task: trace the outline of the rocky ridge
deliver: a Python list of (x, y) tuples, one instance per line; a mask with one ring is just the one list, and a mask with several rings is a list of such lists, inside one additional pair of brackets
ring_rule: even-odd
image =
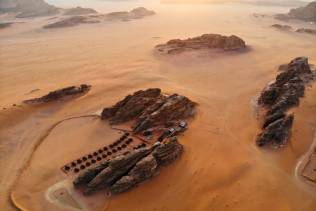
[(299, 106), (300, 98), (304, 96), (305, 88), (306, 84), (314, 78), (314, 75), (311, 69), (307, 58), (303, 57), (298, 57), (291, 61), (289, 64), (280, 66), (279, 70), (282, 71), (277, 76), (275, 81), (264, 88), (258, 100), (258, 104), (266, 110), (262, 127), (262, 132), (258, 136), (256, 141), (258, 146), (272, 145), (279, 147), (285, 144), (289, 137), (294, 119), (294, 114), (288, 113), (288, 110), (295, 106)]
[(160, 52), (166, 54), (176, 54), (181, 53), (188, 50), (211, 49), (220, 49), (226, 51), (233, 51), (242, 50), (246, 48), (246, 46), (245, 41), (244, 41), (240, 38), (234, 35), (229, 36), (225, 36), (218, 34), (205, 34), (200, 36), (183, 40), (179, 39), (174, 39), (169, 41), (165, 44), (161, 44), (156, 46), (156, 49)]
[(176, 137), (172, 137), (164, 142), (158, 142), (152, 146), (135, 150), (127, 154), (122, 154), (110, 160), (88, 169), (79, 174), (77, 178), (73, 182), (75, 188), (81, 188), (84, 190), (84, 194), (89, 195), (93, 193), (104, 189), (109, 191), (113, 194), (118, 194), (126, 191), (136, 186), (140, 183), (159, 174), (159, 169), (163, 166), (168, 164), (180, 157), (183, 151), (183, 146), (178, 142)]
[(271, 27), (277, 29), (281, 31), (293, 32), (300, 33), (304, 33), (314, 35), (316, 34), (316, 30), (315, 29), (305, 28), (299, 28), (295, 30), (289, 25), (276, 24), (272, 24), (274, 25), (271, 25)]
[(43, 96), (39, 98), (36, 98), (23, 101), (24, 103), (29, 104), (38, 104), (51, 102), (64, 99), (68, 97), (72, 97), (84, 94), (88, 92), (90, 90), (91, 86), (86, 84), (83, 84), (79, 86), (72, 86), (64, 88), (50, 92), (46, 95)]
[(138, 19), (153, 15), (156, 13), (143, 7), (136, 8), (132, 10), (129, 12), (125, 11), (121, 12), (114, 12), (106, 14), (100, 14), (95, 11), (95, 10), (87, 8), (77, 8), (79, 7), (71, 9), (65, 11), (64, 15), (69, 16), (70, 16), (46, 25), (42, 28), (48, 29), (57, 28), (61, 28), (77, 26), (83, 24), (90, 24), (99, 23), (105, 21), (116, 21), (114, 20), (123, 21), (128, 21), (134, 19)]

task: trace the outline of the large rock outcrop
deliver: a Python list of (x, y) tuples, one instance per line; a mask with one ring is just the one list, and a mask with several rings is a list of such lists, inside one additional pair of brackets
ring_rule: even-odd
[(316, 1), (315, 1), (306, 5), (306, 6), (293, 9), (292, 9), (286, 14), (279, 14), (274, 17), (281, 20), (300, 19), (298, 20), (309, 21), (316, 21)]
[(56, 7), (46, 3), (44, 0), (1, 0), (0, 3), (0, 12), (12, 12), (17, 13), (17, 17), (20, 18), (36, 17), (53, 15), (59, 13), (59, 8)]
[(177, 94), (169, 95), (162, 94), (161, 90), (157, 88), (151, 88), (146, 90), (141, 90), (127, 96), (113, 106), (103, 110), (101, 117), (104, 120), (109, 120), (111, 124), (123, 124), (133, 122), (132, 126), (132, 135), (146, 142), (133, 148), (133, 150), (122, 153), (113, 157), (108, 160), (87, 169), (76, 178), (73, 183), (76, 188), (82, 187), (85, 194), (91, 194), (97, 191), (105, 189), (113, 194), (117, 194), (128, 190), (136, 186), (140, 183), (158, 174), (161, 167), (171, 163), (180, 157), (183, 151), (183, 147), (178, 141), (176, 135), (183, 132), (187, 129), (187, 124), (184, 120), (195, 115), (196, 104), (186, 97)]
[(293, 107), (299, 105), (300, 98), (304, 96), (305, 87), (308, 82), (313, 79), (313, 73), (308, 63), (308, 59), (304, 57), (294, 58), (288, 65), (282, 65), (280, 69), (281, 73), (278, 74), (275, 81), (267, 86), (262, 92), (258, 100), (259, 105), (260, 105), (266, 109), (265, 115), (262, 127), (263, 132), (259, 134), (257, 138), (257, 146), (263, 146), (269, 144), (276, 146), (280, 146), (284, 145), (289, 137), (294, 118), (294, 114), (288, 114), (288, 110)]
[(86, 170), (75, 179), (73, 183), (76, 188), (84, 188), (84, 193), (88, 195), (101, 190), (107, 190), (114, 194), (118, 194), (126, 191), (136, 186), (140, 183), (158, 174), (161, 166), (168, 164), (179, 158), (183, 151), (183, 146), (178, 142), (176, 137), (173, 137), (163, 142), (158, 142), (150, 147), (143, 148), (135, 150), (127, 154), (122, 154), (115, 157), (107, 162), (99, 164)]
[(220, 49), (226, 51), (231, 51), (242, 50), (246, 48), (246, 46), (245, 41), (238, 37), (234, 35), (229, 36), (225, 36), (218, 34), (204, 34), (204, 35), (192, 38), (189, 38), (184, 40), (178, 39), (174, 39), (169, 41), (165, 44), (161, 44), (156, 46), (156, 49), (160, 52), (166, 54), (175, 54), (183, 52), (188, 50), (211, 49)]
[(43, 96), (39, 98), (29, 99), (31, 100), (25, 100), (24, 103), (29, 104), (37, 104), (46, 103), (59, 100), (65, 99), (69, 97), (72, 97), (82, 95), (86, 93), (90, 90), (91, 86), (89, 85), (83, 84), (79, 86), (72, 86), (64, 88), (50, 92), (46, 95)]
[(160, 89), (155, 88), (153, 89), (149, 89), (136, 92), (132, 95), (129, 95), (122, 100), (113, 106), (108, 108), (104, 109), (101, 115), (102, 119), (109, 119), (111, 124), (117, 124), (129, 121), (134, 120), (133, 128), (134, 132), (139, 133), (149, 129), (159, 128), (169, 126), (180, 123), (178, 121), (194, 116), (196, 108), (196, 104), (184, 96), (176, 94), (170, 95), (163, 95)]

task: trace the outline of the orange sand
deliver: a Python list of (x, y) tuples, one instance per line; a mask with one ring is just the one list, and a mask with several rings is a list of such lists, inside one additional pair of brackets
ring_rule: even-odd
[[(255, 19), (249, 15), (254, 12), (281, 12), (284, 8), (227, 5), (163, 5), (151, 8), (158, 12), (156, 16), (130, 22), (119, 22), (80, 26), (75, 28), (47, 31), (39, 29), (47, 19), (37, 19), (2, 31), (0, 35), (0, 106), (8, 109), (0, 111), (0, 210), (13, 210), (7, 197), (12, 183), (17, 180), (12, 189), (12, 197), (21, 208), (34, 211), (41, 210), (60, 210), (45, 200), (43, 194), (49, 186), (65, 178), (58, 169), (53, 168), (49, 165), (54, 162), (58, 167), (62, 159), (67, 162), (84, 152), (84, 148), (89, 146), (87, 140), (91, 140), (91, 147), (102, 141), (107, 132), (98, 120), (86, 118), (64, 122), (52, 130), (52, 126), (59, 121), (71, 117), (92, 114), (104, 107), (112, 104), (133, 91), (150, 87), (161, 87), (165, 92), (180, 93), (199, 103), (199, 112), (189, 129), (180, 140), (186, 148), (181, 159), (162, 170), (159, 176), (126, 193), (110, 198), (100, 210), (174, 211), (179, 210), (250, 210), (311, 211), (316, 209), (315, 188), (311, 188), (295, 176), (295, 167), (300, 157), (308, 150), (313, 138), (316, 119), (316, 87), (309, 88), (299, 108), (295, 109), (295, 120), (291, 142), (288, 147), (280, 150), (261, 150), (254, 145), (254, 138), (258, 131), (256, 116), (251, 101), (274, 76), (278, 65), (289, 62), (292, 58), (303, 55), (310, 58), (310, 62), (316, 64), (316, 40), (313, 36), (280, 32), (268, 27), (277, 21), (269, 19)], [(243, 38), (252, 49), (248, 53), (220, 55), (189, 53), (170, 60), (153, 55), (153, 46), (173, 38), (183, 38), (199, 35), (204, 33), (235, 34)], [(26, 99), (39, 96), (51, 90), (81, 83), (92, 84), (92, 90), (85, 96), (66, 102), (34, 107), (12, 105)], [(27, 94), (38, 87), (40, 91)], [(24, 166), (26, 170), (17, 178)], [(296, 22), (294, 26), (305, 25)], [(76, 142), (78, 147), (72, 148)]]

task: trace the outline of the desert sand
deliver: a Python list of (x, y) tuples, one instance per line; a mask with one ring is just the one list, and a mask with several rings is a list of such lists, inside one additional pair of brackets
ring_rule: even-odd
[[(277, 67), (299, 56), (307, 56), (311, 64), (316, 64), (316, 38), (311, 35), (274, 30), (271, 25), (279, 22), (271, 18), (253, 18), (252, 13), (274, 14), (289, 11), (287, 7), (269, 7), (241, 4), (191, 4), (160, 4), (156, 1), (125, 2), (102, 2), (103, 7), (93, 7), (102, 3), (81, 6), (94, 8), (103, 13), (132, 9), (141, 5), (153, 10), (158, 14), (144, 19), (128, 22), (106, 22), (95, 25), (82, 25), (73, 28), (50, 31), (40, 29), (47, 23), (48, 18), (25, 19), (22, 23), (1, 30), (0, 39), (0, 195), (0, 210), (16, 210), (16, 207), (26, 210), (66, 210), (46, 199), (47, 190), (57, 183), (71, 178), (61, 173), (60, 166), (110, 141), (115, 134), (108, 130), (108, 125), (95, 117), (103, 107), (110, 106), (128, 94), (140, 89), (158, 87), (169, 93), (180, 93), (199, 103), (197, 117), (190, 122), (190, 129), (179, 139), (185, 148), (182, 158), (162, 170), (158, 176), (130, 191), (110, 198), (102, 193), (91, 199), (77, 196), (78, 201), (82, 200), (87, 204), (79, 204), (83, 209), (120, 211), (129, 210), (145, 211), (164, 210), (271, 210), (290, 211), (294, 210), (311, 211), (316, 209), (316, 186), (306, 182), (297, 171), (297, 165), (310, 148), (314, 138), (316, 119), (316, 86), (308, 87), (299, 107), (294, 108), (295, 118), (291, 140), (287, 146), (279, 150), (260, 149), (254, 144), (259, 128), (254, 100), (266, 84), (275, 78)], [(245, 53), (212, 54), (206, 51), (190, 52), (172, 57), (159, 56), (154, 53), (154, 46), (172, 39), (194, 37), (205, 33), (234, 34), (243, 38), (251, 50)], [(21, 104), (23, 100), (39, 97), (52, 90), (84, 83), (92, 85), (92, 89), (84, 96), (71, 100), (34, 106)], [(315, 28), (315, 25), (294, 20), (290, 26), (297, 28)], [(10, 18), (0, 17), (5, 21)]]

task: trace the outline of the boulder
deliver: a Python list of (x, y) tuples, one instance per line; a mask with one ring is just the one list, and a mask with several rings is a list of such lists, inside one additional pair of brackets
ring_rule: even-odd
[(169, 41), (165, 44), (161, 44), (156, 46), (156, 48), (159, 52), (167, 54), (175, 54), (183, 52), (188, 50), (211, 49), (220, 49), (226, 51), (231, 51), (242, 50), (246, 48), (246, 46), (245, 41), (244, 41), (240, 38), (234, 35), (229, 36), (225, 36), (217, 34), (204, 34), (204, 35), (197, 37), (187, 39), (183, 40), (179, 39), (174, 39)]
[(29, 104), (47, 103), (50, 102), (64, 99), (68, 97), (81, 95), (86, 93), (90, 90), (91, 86), (89, 85), (83, 84), (79, 86), (72, 86), (61, 89), (54, 91), (50, 92), (46, 95), (43, 96), (39, 98), (29, 99), (31, 100), (25, 100), (24, 103)]

